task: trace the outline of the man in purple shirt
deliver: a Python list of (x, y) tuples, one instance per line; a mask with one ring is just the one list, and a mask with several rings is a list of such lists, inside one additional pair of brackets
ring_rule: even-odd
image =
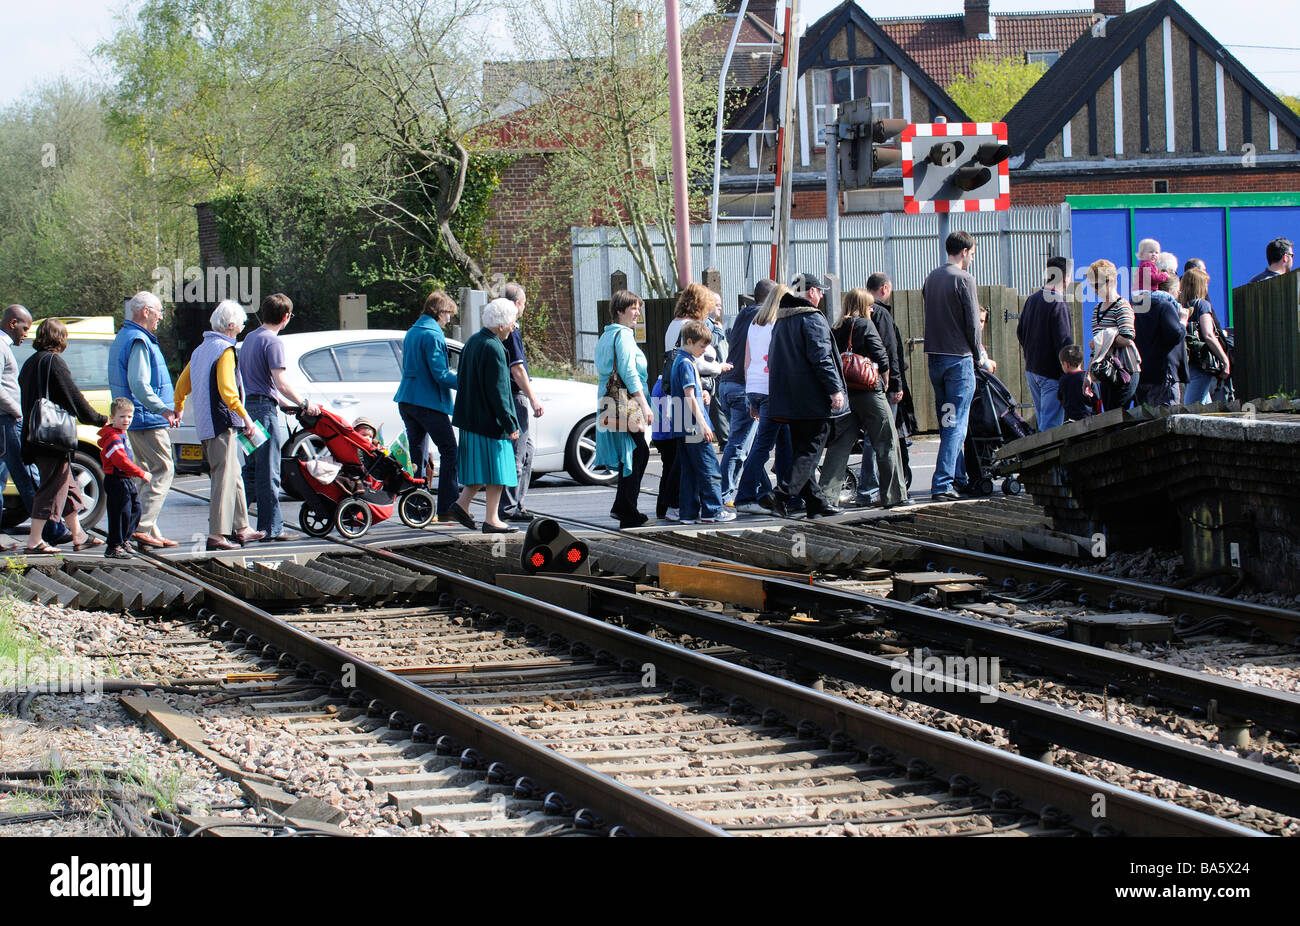
[(279, 411), (281, 406), (304, 406), (307, 414), (318, 414), (318, 407), (302, 400), (284, 378), (286, 364), (284, 347), (279, 335), (292, 317), (293, 303), (286, 294), (276, 293), (264, 298), (259, 313), (263, 324), (246, 337), (240, 349), (238, 364), (246, 392), (245, 406), (251, 418), (265, 428), (269, 438), (248, 457), (244, 470), (245, 491), (251, 479), (255, 488), (258, 528), (264, 535), (262, 542), (299, 539), (296, 535), (285, 531), (279, 501), (281, 479), (280, 466), (282, 448), (288, 438)]

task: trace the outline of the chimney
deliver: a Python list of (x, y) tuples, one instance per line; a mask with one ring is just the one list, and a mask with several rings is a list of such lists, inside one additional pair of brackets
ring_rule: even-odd
[(1107, 16), (1117, 16), (1124, 15), (1126, 11), (1126, 4), (1125, 0), (1094, 0), (1094, 12)]
[[(965, 33), (966, 37), (976, 37), (983, 34), (990, 34), (989, 0), (965, 0), (965, 15), (964, 19)], [(1096, 0), (1100, 3), (1104, 0)], [(1118, 0), (1121, 4), (1124, 0)]]

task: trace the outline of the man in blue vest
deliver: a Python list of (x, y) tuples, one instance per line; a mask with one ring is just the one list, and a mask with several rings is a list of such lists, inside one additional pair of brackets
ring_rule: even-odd
[(138, 486), (142, 511), (137, 531), (131, 536), (143, 547), (174, 547), (178, 542), (162, 536), (157, 521), (174, 476), (174, 461), (168, 429), (179, 424), (173, 408), (173, 385), (156, 334), (163, 310), (159, 298), (151, 291), (141, 291), (131, 298), (125, 308), (125, 321), (110, 349), (108, 368), (110, 390), (113, 398), (125, 396), (133, 402), (135, 412), (127, 434), (137, 463), (151, 473), (151, 481)]

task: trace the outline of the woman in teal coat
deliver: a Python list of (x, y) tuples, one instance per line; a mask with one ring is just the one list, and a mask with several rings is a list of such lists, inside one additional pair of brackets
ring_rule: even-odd
[(484, 533), (510, 533), (518, 530), (501, 522), (498, 514), (503, 485), (515, 486), (517, 482), (514, 451), (511, 442), (518, 437), (519, 427), (511, 394), (507, 359), (502, 342), (514, 330), (518, 310), (511, 300), (499, 298), (487, 303), (482, 314), (483, 327), (465, 342), (459, 359), (457, 389), (452, 422), (460, 431), (459, 452), (459, 475), (465, 485), (459, 497), (448, 510), (450, 515), (466, 527), (474, 530), (475, 524), (467, 510), (479, 489), (486, 488), (487, 511), (482, 528)]
[(616, 429), (604, 429), (602, 418), (598, 413), (595, 463), (619, 471), (618, 486), (611, 516), (618, 520), (621, 528), (642, 526), (649, 518), (638, 511), (637, 500), (649, 456), (647, 433), (652, 422), (652, 414), (648, 398), (648, 373), (646, 356), (637, 346), (634, 330), (643, 308), (643, 300), (628, 290), (614, 292), (610, 303), (611, 323), (607, 325), (596, 345), (594, 358), (598, 380), (598, 391), (604, 399), (605, 387), (612, 373), (617, 372), (633, 402), (640, 407), (645, 419), (645, 428), (638, 432), (630, 432), (622, 420)]

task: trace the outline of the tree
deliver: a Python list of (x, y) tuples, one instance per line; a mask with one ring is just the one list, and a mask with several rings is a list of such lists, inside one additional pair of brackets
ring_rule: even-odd
[(1280, 92), (1276, 94), (1283, 103), (1296, 114), (1300, 116), (1300, 97), (1286, 94)]
[[(559, 7), (537, 4), (519, 8), (514, 17), (516, 47), (531, 60), (525, 76), (532, 105), (510, 117), (510, 132), (518, 138), (531, 138), (550, 153), (531, 217), (533, 225), (548, 228), (605, 223), (613, 225), (654, 296), (669, 297), (676, 291), (677, 250), (674, 235), (668, 78), (663, 51), (665, 37), (664, 6), (651, 0), (569, 0)], [(689, 178), (693, 184), (692, 211), (704, 207), (701, 182), (711, 175), (712, 114), (715, 103), (705, 54), (687, 31), (684, 36), (683, 65)]]
[(944, 89), (973, 121), (990, 122), (1001, 120), (1042, 76), (1047, 69), (1043, 63), (1027, 63), (1016, 58), (1008, 57), (1003, 59), (979, 58), (972, 63), (970, 76), (958, 76)]

